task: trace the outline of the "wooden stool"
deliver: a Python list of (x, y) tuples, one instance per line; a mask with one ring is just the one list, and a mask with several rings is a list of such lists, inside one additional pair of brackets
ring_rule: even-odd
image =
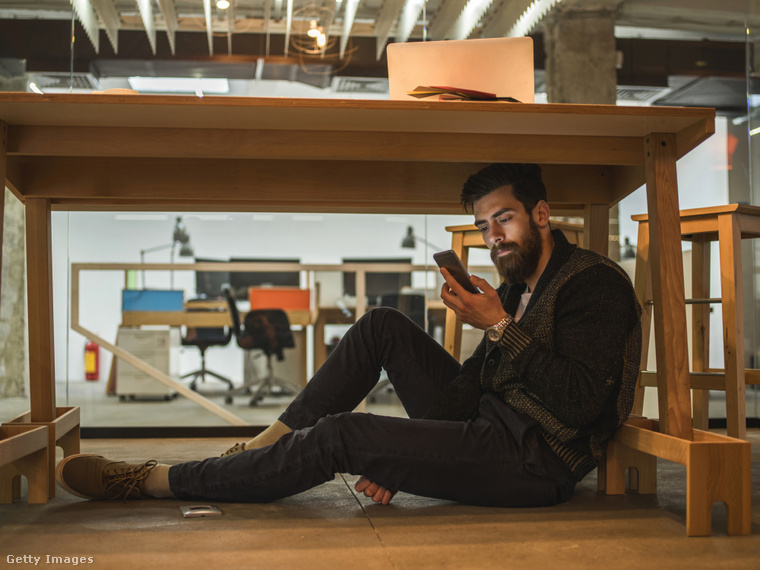
[(56, 418), (51, 422), (31, 422), (31, 411), (21, 415), (3, 424), (1, 429), (12, 429), (23, 428), (27, 429), (45, 427), (47, 452), (46, 459), (48, 463), (47, 474), (47, 495), (50, 499), (55, 497), (55, 481), (54, 476), (56, 455), (55, 451), (57, 446), (63, 448), (64, 456), (79, 453), (80, 449), (80, 407), (57, 407), (56, 412)]
[[(693, 399), (695, 427), (707, 429), (707, 390), (724, 390), (726, 394), (726, 409), (728, 436), (746, 439), (745, 384), (760, 384), (760, 370), (745, 370), (744, 350), (743, 302), (741, 239), (760, 237), (760, 207), (735, 204), (724, 206), (680, 211), (681, 238), (692, 242), (692, 300), (686, 302), (693, 304), (691, 389), (695, 390)], [(639, 224), (635, 281), (637, 294), (642, 304), (642, 330), (643, 336), (642, 369), (646, 367), (651, 325), (651, 280), (648, 269), (649, 247), (649, 229), (648, 214), (632, 216)], [(710, 369), (708, 355), (709, 303), (722, 303), (724, 340), (724, 369)], [(709, 299), (710, 241), (719, 241), (721, 285), (721, 298)], [(644, 387), (657, 387), (656, 372), (641, 371), (633, 413), (642, 414)]]
[[(444, 229), (452, 233), (452, 249), (460, 258), (464, 266), (468, 267), (469, 248), (473, 247), (487, 250), (480, 231), (472, 224), (456, 226), (449, 226)], [(461, 350), (462, 323), (458, 321), (455, 314), (451, 309), (447, 309), (446, 314), (444, 347), (454, 358), (459, 359)], [(562, 230), (569, 242), (584, 247), (584, 225), (576, 224), (551, 220), (551, 228)]]
[(44, 426), (0, 426), (0, 504), (7, 504), (20, 497), (20, 476), (26, 476), (28, 485), (27, 503), (48, 503), (48, 428)]

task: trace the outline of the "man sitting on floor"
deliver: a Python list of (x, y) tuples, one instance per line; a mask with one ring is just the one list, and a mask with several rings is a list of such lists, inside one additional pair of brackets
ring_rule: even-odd
[[(577, 483), (601, 461), (616, 429), (626, 420), (632, 406), (641, 348), (640, 309), (629, 279), (617, 265), (601, 255), (570, 245), (560, 230), (550, 230), (550, 212), (539, 166), (496, 163), (471, 176), (463, 186), (461, 201), (470, 210), (504, 282), (497, 290), (475, 275), (470, 280), (482, 293), (469, 293), (445, 271), (441, 298), (460, 320), (486, 332), (473, 355), (461, 365), (416, 324), (394, 309), (375, 308), (359, 319), (307, 385), (274, 424), (246, 444), (238, 444), (219, 457), (168, 466), (151, 461), (134, 464), (114, 461), (95, 455), (73, 455), (60, 461), (55, 479), (67, 492), (86, 498), (152, 497), (262, 503), (298, 493), (333, 479), (337, 472), (361, 475), (355, 489), (386, 505), (397, 491), (485, 506), (530, 507), (558, 504), (570, 498)], [(351, 412), (373, 388), (383, 367), (410, 418), (398, 418)]]

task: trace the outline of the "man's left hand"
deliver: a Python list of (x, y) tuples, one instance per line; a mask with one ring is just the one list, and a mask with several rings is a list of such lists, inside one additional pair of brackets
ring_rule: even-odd
[(497, 323), (507, 314), (503, 307), (497, 292), (486, 280), (476, 276), (471, 276), (471, 281), (482, 293), (474, 294), (467, 291), (456, 281), (446, 269), (442, 268), (441, 273), (446, 281), (441, 290), (441, 297), (445, 305), (453, 310), (461, 321), (479, 329), (483, 330)]

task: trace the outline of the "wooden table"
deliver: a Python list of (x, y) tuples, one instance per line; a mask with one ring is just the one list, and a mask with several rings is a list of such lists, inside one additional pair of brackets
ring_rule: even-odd
[(602, 251), (609, 208), (646, 181), (651, 230), (658, 367), (662, 374), (667, 405), (660, 412), (660, 429), (681, 439), (692, 440), (683, 275), (678, 218), (676, 160), (714, 133), (714, 109), (452, 102), (325, 100), (105, 95), (39, 95), (31, 93), (0, 93), (0, 176), (26, 207), (26, 221), (32, 418), (43, 422), (55, 417), (51, 250), (51, 210), (258, 211), (441, 214), (461, 213), (458, 197), (463, 181), (480, 167), (495, 161), (541, 163), (552, 209), (582, 210), (592, 232), (589, 247)]

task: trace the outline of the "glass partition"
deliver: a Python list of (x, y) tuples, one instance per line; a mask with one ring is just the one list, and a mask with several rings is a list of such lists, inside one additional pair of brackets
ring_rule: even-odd
[[(407, 314), (442, 344), (444, 336), (445, 309), (438, 295), (443, 282), (431, 255), (436, 251), (450, 248), (451, 234), (445, 227), (472, 223), (471, 216), (429, 216), (263, 213), (215, 213), (53, 212), (55, 341), (57, 393), (60, 405), (81, 406), (82, 427), (191, 426), (227, 425), (230, 420), (218, 408), (251, 425), (265, 425), (276, 419), (294, 394), (276, 383), (271, 392), (252, 405), (257, 387), (266, 375), (266, 358), (237, 345), (234, 335), (225, 340), (229, 317), (212, 318), (229, 314), (229, 303), (222, 292), (229, 287), (242, 318), (266, 294), (309, 290), (305, 314), (284, 304), (291, 321), (296, 348), (284, 351), (284, 361), (274, 361), (274, 373), (279, 377), (301, 386), (310, 377), (357, 316), (375, 305), (395, 306)], [(201, 364), (201, 349), (191, 341), (199, 330), (221, 332), (221, 338), (204, 348), (205, 367), (233, 384), (208, 374), (195, 380), (195, 390), (214, 404), (207, 407), (187, 399), (140, 369), (134, 362), (112, 356), (113, 348), (122, 349), (188, 387)], [(367, 411), (393, 415), (405, 414), (391, 390), (378, 389), (366, 403)], [(498, 284), (485, 248), (470, 255), (470, 270)], [(464, 331), (464, 356), (481, 337), (479, 331)], [(239, 388), (250, 384), (250, 392)], [(211, 322), (214, 326), (193, 326)]]
[[(732, 146), (737, 149), (734, 153), (742, 167), (736, 175), (746, 181), (744, 185), (746, 189), (746, 202), (760, 207), (760, 116), (760, 95), (759, 68), (760, 31), (755, 24), (760, 13), (760, 7), (755, 3), (745, 3), (747, 40), (746, 47), (747, 58), (746, 65), (747, 103), (746, 124), (741, 123), (742, 116), (738, 118)], [(743, 249), (743, 267), (752, 269), (744, 271), (743, 280), (745, 304), (745, 355), (747, 368), (760, 369), (760, 270), (760, 240), (748, 240)], [(760, 391), (758, 385), (748, 385), (746, 393), (747, 403), (747, 417), (757, 421), (760, 416)]]

